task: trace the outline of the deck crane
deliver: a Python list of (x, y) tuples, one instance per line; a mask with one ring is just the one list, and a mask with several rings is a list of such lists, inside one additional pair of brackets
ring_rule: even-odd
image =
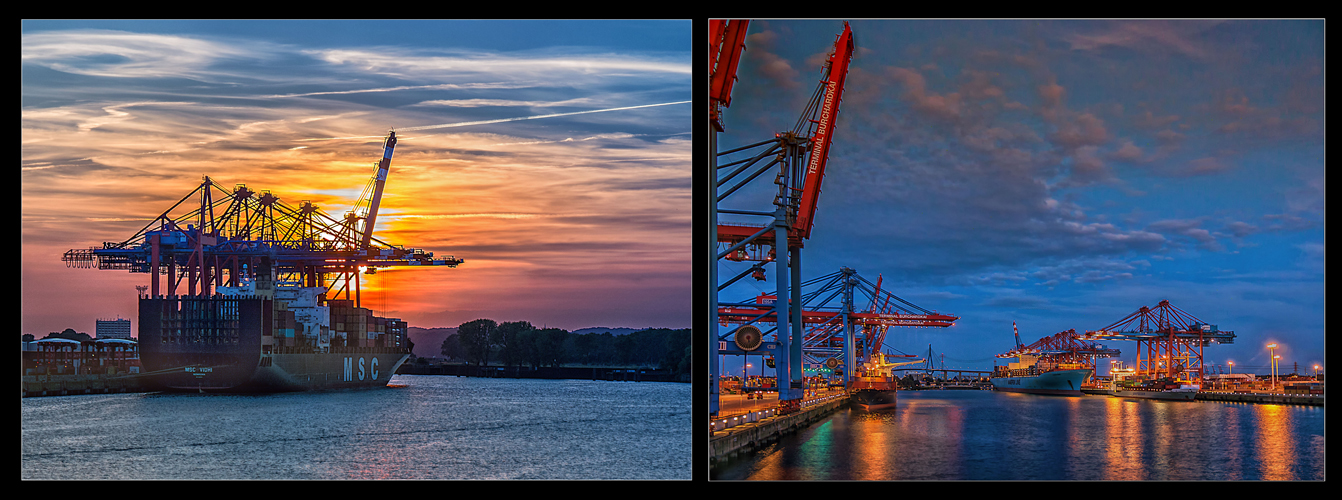
[[(384, 142), (384, 153), (374, 177), (372, 196), (362, 230), (358, 229), (358, 215), (352, 212), (340, 220), (326, 214), (308, 200), (295, 208), (266, 190), (259, 193), (241, 184), (230, 190), (207, 176), (196, 188), (125, 241), (104, 243), (101, 248), (71, 249), (61, 257), (68, 267), (121, 270), (150, 274), (149, 297), (177, 295), (184, 279), (187, 295), (210, 296), (216, 287), (231, 287), (255, 280), (258, 272), (273, 272), (276, 282), (311, 287), (328, 287), (328, 299), (343, 291), (347, 299), (351, 298), (350, 278), (357, 280), (360, 267), (438, 266), (455, 267), (464, 261), (453, 257), (437, 258), (430, 252), (389, 244), (372, 235), (396, 137), (392, 131)], [(167, 275), (166, 290), (160, 288), (161, 275)], [(199, 195), (199, 205), (186, 201)], [(344, 288), (336, 288), (342, 276)], [(356, 304), (359, 299), (357, 290), (353, 290)]]

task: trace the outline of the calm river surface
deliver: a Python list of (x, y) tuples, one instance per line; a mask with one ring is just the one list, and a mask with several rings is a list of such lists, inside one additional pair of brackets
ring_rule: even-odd
[(1106, 396), (1060, 397), (984, 391), (901, 391), (896, 409), (868, 413), (846, 408), (753, 454), (713, 470), (710, 479), (721, 480), (1325, 480), (1325, 407), (1207, 402), (1180, 402), (1125, 399)]
[(676, 383), (467, 378), (463, 377), (398, 375), (391, 380), (406, 387), (259, 395), (145, 393), (22, 398), (21, 478), (31, 479), (691, 479), (691, 385)]

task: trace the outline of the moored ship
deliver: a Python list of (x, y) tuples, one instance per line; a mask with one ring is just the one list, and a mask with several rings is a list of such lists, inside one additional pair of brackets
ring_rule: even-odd
[(853, 391), (852, 400), (860, 409), (868, 411), (886, 409), (895, 407), (897, 402), (897, 379), (893, 374), (892, 370), (895, 366), (919, 362), (891, 363), (887, 361), (884, 354), (878, 351), (874, 353), (869, 361), (864, 362), (861, 368), (855, 375), (851, 382)]
[(1035, 360), (1029, 360), (1028, 365), (1024, 363), (1012, 363), (1012, 366), (996, 368), (990, 380), (995, 390), (1007, 392), (1015, 392), (1035, 394), (1076, 396), (1084, 395), (1081, 391), (1082, 382), (1091, 373), (1090, 369), (1081, 368), (1077, 365), (1060, 364), (1054, 365), (1032, 362)]
[(409, 355), (405, 324), (398, 319), (376, 317), (367, 309), (352, 306), (348, 300), (322, 300), (323, 287), (280, 287), (270, 290), (264, 278), (255, 286), (219, 287), (215, 296), (140, 297), (140, 356), (148, 383), (160, 389), (214, 392), (272, 392), (384, 386)]
[(1028, 346), (1022, 345), (1018, 331), (1013, 321), (1013, 331), (1016, 342), (1015, 348), (996, 357), (1003, 358), (1018, 358), (1007, 366), (995, 366), (993, 376), (989, 379), (995, 390), (1036, 394), (1074, 396), (1083, 396), (1083, 387), (1090, 388), (1087, 383), (1094, 372), (1090, 358), (1117, 355), (1119, 351), (1088, 343), (1076, 341), (1076, 330), (1068, 330), (1040, 340)]
[(1199, 385), (1183, 383), (1167, 377), (1150, 380), (1139, 380), (1133, 379), (1117, 380), (1113, 382), (1111, 394), (1118, 397), (1180, 401), (1194, 401), (1200, 389)]

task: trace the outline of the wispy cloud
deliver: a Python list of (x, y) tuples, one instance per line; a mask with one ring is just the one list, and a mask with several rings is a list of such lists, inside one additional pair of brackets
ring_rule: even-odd
[(69, 73), (92, 76), (119, 78), (213, 78), (226, 74), (211, 67), (220, 60), (265, 57), (265, 52), (231, 43), (223, 43), (192, 37), (104, 30), (71, 30), (67, 31), (26, 34), (21, 37), (21, 61), (26, 64), (34, 64)]
[[(289, 205), (307, 200), (336, 216), (351, 208), (373, 176), (386, 129), (402, 132), (386, 187), (376, 233), (386, 241), (464, 258), (470, 264), (449, 270), (431, 270), (398, 286), (414, 299), (387, 301), (396, 313), (422, 326), (452, 326), (474, 318), (462, 314), (520, 314), (527, 319), (578, 328), (602, 313), (553, 298), (587, 296), (573, 291), (597, 287), (609, 306), (629, 313), (610, 322), (642, 316), (638, 326), (689, 326), (691, 159), (691, 54), (622, 50), (625, 40), (603, 49), (548, 48), (518, 52), (489, 47), (457, 48), (406, 42), (377, 47), (344, 41), (337, 48), (268, 40), (247, 29), (236, 35), (145, 34), (129, 31), (71, 30), (30, 33), (23, 35), (22, 181), (25, 297), (48, 301), (34, 284), (71, 282), (58, 256), (65, 250), (125, 239), (208, 177), (225, 186), (267, 190)], [(62, 288), (63, 299), (144, 278), (140, 275), (92, 271), (76, 290)], [(59, 332), (63, 313), (25, 308), (25, 320)], [(102, 293), (87, 303), (122, 301), (123, 295)], [(80, 231), (68, 231), (70, 220), (80, 222)]]

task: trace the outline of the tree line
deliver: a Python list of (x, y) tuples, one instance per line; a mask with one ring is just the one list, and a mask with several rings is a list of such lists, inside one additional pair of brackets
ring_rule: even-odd
[(572, 334), (566, 330), (555, 328), (536, 328), (527, 321), (497, 323), (489, 319), (477, 319), (460, 325), (456, 333), (449, 336), (442, 343), (441, 353), (452, 359), (461, 359), (478, 366), (488, 366), (491, 361), (507, 366), (558, 367), (564, 364), (578, 364), (600, 366), (653, 366), (676, 373), (689, 373), (692, 356), (689, 329), (649, 329), (618, 336), (608, 333)]

